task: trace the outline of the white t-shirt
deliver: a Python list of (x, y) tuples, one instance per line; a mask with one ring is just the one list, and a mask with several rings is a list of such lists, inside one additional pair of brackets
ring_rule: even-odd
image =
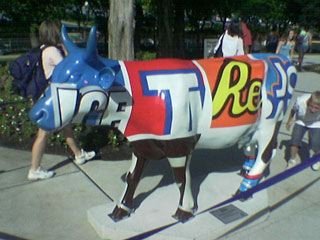
[(312, 123), (305, 124), (305, 120), (307, 109), (307, 102), (311, 96), (311, 94), (304, 94), (304, 95), (297, 97), (297, 99), (293, 107), (293, 111), (294, 110), (296, 115), (296, 119), (295, 123), (302, 126), (306, 126), (310, 128), (320, 128), (320, 113), (315, 113), (314, 118), (316, 118), (314, 122), (313, 120)]
[(50, 47), (45, 48), (42, 53), (42, 63), (46, 79), (48, 79), (50, 78), (55, 67), (55, 66), (63, 60), (63, 57), (59, 49), (53, 46), (48, 46)]
[(223, 37), (222, 47), (223, 57), (228, 57), (233, 56), (244, 55), (243, 42), (242, 38), (238, 36), (233, 36), (229, 35), (227, 29), (224, 34), (220, 36), (220, 37), (217, 44), (214, 49), (214, 52), (216, 52), (220, 44), (222, 37)]

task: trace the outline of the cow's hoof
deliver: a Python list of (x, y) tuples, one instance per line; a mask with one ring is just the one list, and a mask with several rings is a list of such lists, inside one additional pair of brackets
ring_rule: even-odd
[(117, 222), (126, 218), (130, 217), (130, 215), (133, 211), (133, 210), (127, 207), (123, 206), (124, 207), (120, 206), (116, 206), (111, 214), (109, 214), (109, 217), (115, 222)]
[[(252, 199), (252, 195), (247, 197), (241, 198), (240, 197), (239, 201), (243, 202), (250, 199), (251, 197)], [(239, 190), (241, 189), (238, 189), (233, 196), (235, 196), (241, 193), (243, 193)]]
[(242, 168), (239, 173), (239, 175), (243, 177), (247, 175), (248, 173), (248, 171)]
[(191, 212), (185, 211), (179, 208), (178, 208), (174, 215), (172, 217), (179, 221), (183, 223), (188, 221), (189, 220), (194, 217), (193, 213)]

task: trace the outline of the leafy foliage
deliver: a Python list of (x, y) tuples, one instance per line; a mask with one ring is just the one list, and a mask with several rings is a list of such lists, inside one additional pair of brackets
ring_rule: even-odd
[(285, 9), (286, 16), (293, 22), (301, 25), (308, 26), (312, 26), (318, 28), (320, 28), (320, 5), (318, 0), (307, 0), (309, 1), (301, 0), (285, 0), (284, 3), (286, 8)]
[(14, 139), (18, 142), (22, 142), (33, 137), (36, 130), (35, 126), (32, 125), (28, 119), (27, 113), (32, 103), (26, 100), (21, 97), (14, 94), (11, 89), (12, 78), (9, 76), (7, 66), (0, 68), (1, 83), (1, 87), (0, 92), (1, 92), (0, 105), (0, 134), (2, 138)]

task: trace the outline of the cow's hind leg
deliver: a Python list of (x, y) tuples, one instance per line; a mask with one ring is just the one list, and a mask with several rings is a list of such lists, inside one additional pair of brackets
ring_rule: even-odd
[(256, 143), (252, 143), (245, 146), (244, 145), (243, 151), (245, 156), (245, 160), (243, 165), (240, 171), (240, 175), (243, 176), (247, 175), (253, 166), (256, 160), (257, 150), (257, 145)]
[(131, 166), (126, 176), (126, 186), (121, 199), (110, 215), (110, 216), (114, 221), (118, 221), (130, 216), (130, 215), (133, 210), (133, 200), (134, 194), (141, 177), (146, 161), (145, 159), (141, 157), (136, 157), (133, 153), (132, 156), (132, 161)]
[(193, 217), (194, 209), (194, 200), (192, 195), (191, 186), (191, 180), (189, 168), (191, 156), (191, 153), (190, 155), (182, 157), (172, 158), (168, 158), (170, 164), (172, 168), (175, 178), (175, 179), (180, 191), (180, 195), (179, 206), (173, 216), (176, 219), (182, 222), (186, 222), (188, 220)]
[(258, 144), (258, 152), (256, 160), (253, 166), (249, 172), (245, 175), (241, 184), (239, 188), (238, 192), (244, 192), (253, 187), (257, 185), (262, 178), (264, 173), (264, 171), (270, 162), (270, 160), (274, 157), (277, 146), (277, 137), (281, 122), (276, 123), (278, 124), (266, 126), (262, 129), (260, 129), (256, 136)]

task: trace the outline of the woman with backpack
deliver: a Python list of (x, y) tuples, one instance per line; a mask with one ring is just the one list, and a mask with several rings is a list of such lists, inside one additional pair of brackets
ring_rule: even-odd
[[(47, 20), (42, 22), (39, 28), (39, 39), (41, 44), (40, 48), (42, 49), (42, 66), (47, 80), (49, 81), (55, 67), (62, 60), (65, 55), (65, 50), (60, 40), (60, 23), (56, 21)], [(32, 152), (31, 167), (28, 174), (28, 180), (35, 180), (51, 178), (54, 174), (54, 172), (45, 170), (40, 167), (40, 164), (46, 148), (47, 140), (49, 133), (42, 129), (38, 129), (37, 135), (32, 147)], [(67, 145), (69, 146), (75, 157), (74, 162), (77, 164), (82, 164), (91, 159), (95, 156), (95, 151), (87, 152), (79, 148), (76, 143), (74, 138), (73, 131), (71, 126), (66, 126), (63, 130), (66, 140)]]

